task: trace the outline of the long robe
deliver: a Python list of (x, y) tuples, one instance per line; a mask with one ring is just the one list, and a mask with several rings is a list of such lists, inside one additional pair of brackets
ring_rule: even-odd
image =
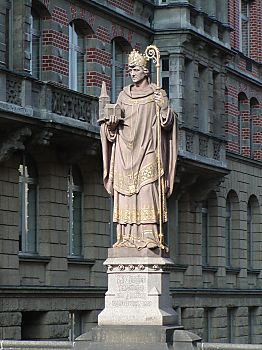
[[(112, 133), (105, 122), (101, 127), (101, 136), (103, 152), (104, 178), (105, 188), (114, 198), (113, 221), (117, 223), (117, 241), (114, 246), (136, 247), (140, 249), (145, 247), (152, 248), (160, 246), (159, 235), (159, 193), (158, 180), (159, 176), (158, 163), (158, 141), (156, 109), (156, 104), (154, 98), (155, 85), (151, 84), (141, 92), (132, 91), (132, 85), (126, 86), (119, 95), (117, 102), (122, 111), (123, 119)], [(169, 108), (166, 93), (162, 90), (164, 96), (166, 108), (160, 113), (161, 129), (161, 175), (165, 187), (162, 202), (162, 218), (163, 222), (167, 221), (166, 197), (170, 196), (173, 188), (176, 157), (176, 144), (174, 115)]]

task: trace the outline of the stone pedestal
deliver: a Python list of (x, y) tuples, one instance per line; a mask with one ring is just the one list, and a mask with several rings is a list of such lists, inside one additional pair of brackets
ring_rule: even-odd
[(153, 250), (145, 249), (139, 251), (135, 248), (110, 248), (108, 251), (108, 258), (104, 263), (108, 268), (108, 290), (105, 297), (105, 309), (98, 315), (98, 325), (178, 325), (178, 320), (177, 315), (172, 306), (172, 302), (169, 293), (169, 269), (173, 264), (172, 260), (166, 256), (165, 252), (158, 249)]
[(74, 346), (74, 350), (163, 350), (174, 349), (175, 333), (183, 328), (178, 323), (178, 315), (172, 307), (172, 302), (169, 292), (169, 270), (173, 262), (163, 250), (157, 249), (152, 250), (148, 249), (143, 249), (140, 251), (134, 248), (110, 248), (108, 251), (108, 259), (103, 263), (107, 266), (108, 280), (108, 290), (105, 297), (105, 307), (98, 317), (98, 326), (76, 339)]

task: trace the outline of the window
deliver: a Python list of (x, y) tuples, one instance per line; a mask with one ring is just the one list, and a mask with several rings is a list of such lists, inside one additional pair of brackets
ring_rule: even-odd
[(247, 265), (248, 269), (252, 269), (253, 265), (253, 216), (251, 203), (249, 200), (247, 208)]
[(256, 343), (255, 342), (255, 326), (256, 314), (257, 308), (255, 307), (249, 307), (248, 310), (248, 344)]
[(248, 201), (247, 208), (247, 269), (251, 270), (260, 266), (260, 261), (258, 252), (260, 248), (259, 249), (260, 233), (260, 216), (259, 204), (258, 200), (255, 195), (251, 195)]
[(226, 265), (227, 267), (231, 267), (232, 263), (232, 212), (231, 203), (229, 198), (227, 198), (226, 205), (226, 233), (225, 237), (226, 241)]
[(250, 28), (249, 9), (249, 1), (247, 0), (240, 0), (240, 44), (240, 51), (242, 51), (244, 55), (249, 56), (250, 54)]
[(207, 342), (210, 342), (212, 338), (212, 317), (213, 309), (211, 308), (205, 308), (204, 311), (204, 323), (203, 336), (203, 340)]
[(27, 155), (23, 154), (19, 166), (19, 219), (19, 250), (26, 253), (37, 253), (37, 205), (38, 199), (37, 176), (37, 172), (32, 160)]
[(68, 198), (69, 220), (69, 251), (70, 255), (75, 256), (81, 256), (82, 252), (82, 206), (83, 208), (82, 201), (82, 180), (81, 175), (79, 169), (75, 166), (71, 166), (69, 170), (68, 179)]
[(40, 18), (37, 13), (34, 9), (32, 9), (31, 14), (31, 38), (30, 47), (31, 55), (30, 68), (30, 72), (32, 76), (38, 79), (40, 79), (41, 64), (41, 22)]
[(0, 8), (0, 63), (5, 65), (6, 67), (10, 68), (10, 63), (12, 56), (10, 52), (10, 47), (12, 42), (11, 29), (11, 25), (12, 21), (11, 17), (12, 13), (11, 2), (7, 1), (5, 7)]
[(169, 58), (162, 58), (161, 63), (161, 72), (162, 88), (166, 91), (168, 98), (169, 96), (169, 62)]
[(234, 343), (235, 333), (235, 317), (236, 309), (231, 307), (230, 306), (227, 310), (227, 342), (230, 343)]
[(113, 103), (115, 103), (120, 92), (126, 84), (126, 76), (125, 67), (127, 63), (127, 54), (131, 51), (131, 47), (128, 42), (127, 42), (122, 38), (117, 38), (112, 41), (112, 82), (111, 99)]
[(209, 116), (209, 93), (208, 88), (209, 90), (208, 77), (208, 68), (201, 65), (199, 65), (198, 68), (199, 79), (198, 80), (198, 115), (199, 129), (203, 132), (210, 132), (209, 127), (210, 123)]
[(69, 315), (69, 341), (73, 342), (75, 339), (83, 333), (84, 333), (82, 316), (82, 312), (76, 311), (74, 312), (70, 312)]
[(202, 205), (202, 211), (201, 209), (202, 215), (202, 265), (206, 266), (209, 265), (209, 226), (208, 207), (208, 203), (206, 202), (205, 201)]
[(69, 26), (69, 88), (76, 91), (81, 92), (85, 92), (86, 85), (85, 58), (85, 38), (79, 27), (76, 22), (71, 22)]

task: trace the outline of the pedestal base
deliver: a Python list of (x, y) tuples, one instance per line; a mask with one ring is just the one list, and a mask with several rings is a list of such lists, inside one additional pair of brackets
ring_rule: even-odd
[(108, 290), (105, 296), (105, 307), (98, 317), (98, 324), (101, 326), (117, 325), (121, 326), (134, 325), (134, 326), (141, 325), (147, 326), (164, 325), (178, 325), (178, 315), (172, 307), (172, 301), (169, 292), (169, 270), (173, 263), (171, 259), (164, 255), (166, 253), (158, 249), (154, 250), (146, 249), (139, 251), (134, 248), (110, 248), (108, 251), (108, 258), (104, 264), (108, 266)]
[(176, 327), (172, 326), (99, 326), (92, 329), (91, 332), (84, 334), (77, 338), (74, 345), (74, 350), (167, 350), (174, 349), (175, 335), (178, 330), (182, 330), (183, 327), (177, 326)]

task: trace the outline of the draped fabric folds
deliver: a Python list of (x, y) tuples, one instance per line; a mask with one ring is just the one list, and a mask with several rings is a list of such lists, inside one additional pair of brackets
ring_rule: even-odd
[[(123, 119), (114, 132), (109, 130), (106, 123), (101, 125), (101, 137), (103, 153), (104, 179), (104, 185), (109, 194), (113, 195), (114, 199), (113, 221), (117, 223), (117, 241), (114, 246), (128, 246), (140, 249), (145, 247), (152, 248), (160, 246), (158, 234), (159, 218), (158, 171), (158, 137), (157, 128), (156, 105), (154, 98), (155, 84), (150, 84), (141, 92), (133, 92), (132, 85), (125, 87), (119, 95), (117, 103), (122, 111)], [(164, 180), (165, 192), (167, 198), (171, 195), (173, 188), (177, 153), (176, 144), (176, 126), (174, 115), (169, 109), (166, 93), (161, 89), (164, 96), (166, 108), (162, 109), (160, 114), (161, 130), (161, 176)], [(162, 203), (163, 209), (163, 222), (167, 221), (167, 212), (165, 198)]]

